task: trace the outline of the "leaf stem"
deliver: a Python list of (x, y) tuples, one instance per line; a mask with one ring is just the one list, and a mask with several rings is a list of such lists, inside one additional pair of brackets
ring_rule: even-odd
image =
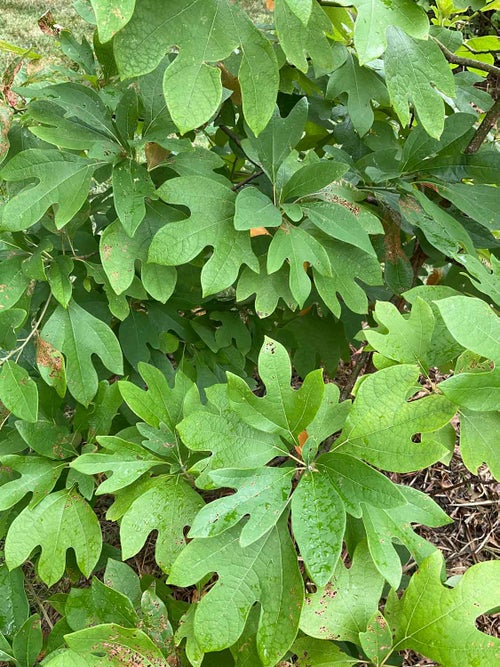
[(250, 175), (240, 182), (234, 185), (232, 189), (234, 191), (236, 191), (243, 187), (249, 183), (253, 180), (259, 177), (265, 173), (261, 170), (259, 170)]
[(241, 138), (225, 125), (220, 125), (219, 127), (221, 131), (233, 141), (243, 153), (248, 161), (258, 168), (260, 170), (261, 166), (256, 162), (247, 156), (242, 146)]
[(437, 39), (431, 36), (431, 38), (439, 47), (448, 61), (452, 64), (475, 68), (489, 73), (499, 78), (500, 78), (500, 68), (494, 65), (480, 61), (475, 59), (458, 56), (451, 51)]
[(21, 355), (23, 350), (29, 342), (37, 332), (40, 325), (47, 311), (49, 305), (52, 298), (52, 293), (50, 293), (48, 298), (43, 307), (41, 314), (33, 325), (31, 331), (28, 335), (23, 341), (21, 345), (11, 351), (4, 357), (0, 359), (0, 366), (8, 360), (17, 354), (16, 363)]

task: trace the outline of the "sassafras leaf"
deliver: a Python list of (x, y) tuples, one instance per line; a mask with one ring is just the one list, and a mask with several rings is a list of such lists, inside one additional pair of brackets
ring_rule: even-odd
[(418, 571), (411, 579), (401, 600), (392, 592), (385, 607), (385, 615), (393, 631), (394, 650), (410, 648), (444, 666), (469, 665), (476, 667), (489, 667), (495, 663), (500, 651), (500, 639), (484, 633), (476, 628), (474, 619), (498, 605), (498, 591), (500, 587), (500, 561), (480, 562), (466, 571), (453, 589), (442, 584), (441, 575), (443, 564), (443, 557), (437, 550), (421, 564)]
[(219, 579), (211, 589), (201, 600), (195, 611), (194, 626), (196, 640), (203, 651), (216, 651), (231, 646), (243, 632), (248, 615), (254, 603), (259, 601), (261, 609), (257, 633), (257, 650), (264, 667), (273, 667), (288, 649), (296, 636), (303, 599), (303, 585), (294, 548), (288, 532), (287, 519), (285, 514), (277, 525), (256, 542), (244, 548), (239, 543), (240, 527), (236, 526), (215, 537), (194, 540), (189, 543), (172, 566), (168, 583), (180, 586), (191, 585), (212, 572), (218, 572)]
[(23, 563), (37, 546), (41, 545), (41, 552), (38, 562), (38, 575), (49, 586), (55, 584), (64, 574), (67, 549), (72, 548), (75, 553), (77, 564), (84, 575), (88, 577), (96, 564), (101, 552), (102, 539), (99, 521), (89, 504), (74, 490), (67, 491), (63, 489), (47, 496), (34, 508), (27, 507), (15, 518), (10, 527), (5, 541), (5, 558), (9, 568), (17, 567)]

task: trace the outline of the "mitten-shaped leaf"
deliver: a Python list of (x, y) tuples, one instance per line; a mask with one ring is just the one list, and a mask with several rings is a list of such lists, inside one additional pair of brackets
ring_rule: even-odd
[(117, 493), (115, 502), (108, 511), (107, 518), (115, 521), (120, 519), (120, 538), (123, 559), (131, 558), (141, 550), (151, 532), (155, 530), (158, 532), (155, 548), (155, 558), (162, 571), (169, 572), (172, 564), (187, 543), (184, 536), (186, 527), (191, 525), (196, 515), (204, 504), (202, 499), (192, 487), (180, 478), (162, 475), (157, 477), (146, 479)]
[(391, 593), (385, 608), (385, 615), (392, 629), (394, 640), (394, 649), (399, 650), (410, 648), (446, 667), (458, 665), (473, 665), (477, 667), (489, 667), (495, 663), (500, 654), (500, 639), (487, 635), (476, 628), (474, 619), (498, 605), (498, 592), (500, 588), (500, 561), (483, 562), (475, 565), (465, 572), (454, 588), (443, 586), (441, 579), (444, 558), (437, 550), (421, 564), (419, 570), (412, 578), (402, 598), (398, 599), (395, 593)]
[(434, 42), (428, 40), (414, 39), (397, 27), (389, 25), (387, 29), (387, 48), (384, 61), (387, 86), (394, 109), (403, 125), (408, 125), (410, 118), (408, 102), (412, 102), (421, 123), (430, 136), (439, 138), (444, 128), (445, 110), (443, 101), (437, 90), (450, 97), (455, 97), (455, 86), (452, 72), (442, 52)]
[(432, 432), (444, 426), (454, 415), (456, 407), (443, 396), (434, 394), (417, 400), (408, 401), (407, 397), (416, 383), (419, 374), (417, 367), (408, 365), (399, 365), (380, 370), (376, 373), (367, 377), (361, 384), (343, 430), (337, 449), (341, 449), (342, 453), (351, 454), (386, 470), (405, 472), (425, 467), (437, 461), (445, 452), (445, 448), (437, 442), (416, 443), (411, 439), (415, 434)]
[(100, 163), (78, 155), (57, 150), (28, 149), (14, 156), (0, 172), (2, 178), (8, 181), (37, 180), (37, 183), (28, 185), (6, 203), (3, 209), (1, 228), (12, 232), (27, 229), (40, 220), (50, 206), (56, 205), (54, 220), (56, 226), (59, 230), (74, 217), (88, 197), (92, 175)]
[(235, 230), (233, 222), (235, 194), (230, 187), (204, 177), (180, 177), (168, 181), (161, 186), (158, 191), (159, 196), (167, 202), (187, 206), (191, 211), (191, 216), (187, 219), (166, 225), (155, 236), (151, 244), (148, 261), (168, 266), (180, 265), (189, 262), (208, 246), (213, 247), (213, 253), (202, 269), (201, 278), (204, 295), (213, 294), (232, 285), (236, 279), (242, 263), (258, 272), (258, 261), (252, 250), (248, 233)]
[(232, 645), (243, 632), (248, 615), (255, 602), (259, 602), (261, 607), (257, 636), (257, 649), (264, 667), (273, 667), (291, 645), (296, 636), (303, 599), (303, 584), (294, 547), (288, 532), (287, 519), (285, 514), (277, 525), (256, 542), (244, 548), (240, 545), (240, 527), (236, 526), (215, 537), (196, 539), (189, 543), (173, 565), (168, 582), (175, 585), (186, 586), (193, 584), (212, 572), (218, 572), (219, 579), (207, 594), (203, 596), (195, 612), (194, 625), (196, 640), (203, 651), (218, 651)]
[(123, 372), (123, 363), (121, 350), (118, 341), (109, 326), (78, 305), (75, 301), (71, 301), (67, 309), (59, 305), (44, 326), (40, 336), (58, 350), (63, 352), (66, 357), (66, 378), (69, 391), (80, 402), (87, 406), (96, 393), (98, 388), (98, 377), (91, 360), (92, 354), (97, 354), (105, 365), (111, 372), (119, 374)]

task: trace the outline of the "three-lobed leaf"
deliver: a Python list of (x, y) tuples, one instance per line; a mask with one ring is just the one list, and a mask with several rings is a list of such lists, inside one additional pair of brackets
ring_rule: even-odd
[(285, 514), (272, 529), (257, 541), (244, 548), (240, 545), (240, 527), (236, 526), (215, 537), (196, 539), (190, 542), (172, 566), (168, 582), (180, 586), (192, 585), (210, 573), (217, 572), (219, 579), (197, 606), (194, 619), (194, 629), (196, 640), (203, 651), (218, 651), (230, 646), (239, 638), (244, 629), (246, 620), (254, 603), (259, 601), (261, 609), (257, 633), (257, 651), (264, 667), (272, 667), (289, 648), (296, 636), (303, 599), (303, 585), (294, 548), (288, 532), (287, 519)]
[(41, 545), (41, 551), (38, 563), (38, 575), (49, 586), (55, 584), (64, 574), (67, 549), (73, 548), (78, 566), (83, 574), (89, 577), (101, 554), (102, 538), (99, 521), (89, 504), (74, 490), (66, 490), (62, 489), (48, 495), (33, 508), (25, 507), (10, 525), (5, 542), (5, 558), (9, 568), (15, 568), (28, 559), (35, 548)]
[(392, 592), (385, 607), (385, 616), (393, 629), (395, 650), (410, 648), (444, 665), (467, 664), (479, 667), (488, 667), (494, 663), (500, 649), (500, 640), (477, 629), (474, 621), (480, 614), (488, 612), (498, 604), (498, 591), (500, 584), (500, 565), (498, 561), (483, 562), (470, 567), (452, 589), (442, 584), (441, 578), (443, 556), (437, 551), (425, 560), (411, 579), (407, 589), (400, 600)]
[(97, 392), (98, 386), (98, 377), (91, 361), (92, 354), (97, 354), (112, 373), (122, 374), (123, 370), (122, 351), (114, 334), (107, 324), (95, 317), (89, 312), (72, 300), (66, 310), (61, 306), (57, 307), (44, 326), (41, 333), (42, 338), (52, 346), (63, 353), (66, 358), (66, 379), (69, 390), (76, 399), (84, 405), (88, 405)]

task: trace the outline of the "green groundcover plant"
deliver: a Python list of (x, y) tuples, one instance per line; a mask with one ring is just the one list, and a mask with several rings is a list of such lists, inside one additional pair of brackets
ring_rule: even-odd
[[(435, 527), (451, 522), (443, 509), (421, 491), (393, 482), (385, 472), (408, 473), (452, 458), (459, 419), (461, 457), (474, 474), (483, 463), (500, 479), (500, 319), (500, 195), (500, 155), (492, 133), (499, 114), (498, 0), (274, 0), (268, 25), (255, 25), (238, 3), (227, 0), (77, 0), (75, 8), (95, 29), (92, 45), (45, 19), (44, 29), (54, 32), (66, 59), (51, 65), (21, 53), (4, 74), (0, 169), (3, 197), (0, 213), (0, 538), (0, 661), (21, 667), (166, 666), (263, 666), (398, 665), (406, 648), (448, 667), (492, 667), (500, 662), (500, 640), (478, 630), (474, 620), (500, 606), (500, 562), (482, 562), (448, 581), (441, 552), (414, 531), (415, 523)], [(29, 609), (37, 579), (51, 588), (33, 615)], [(333, 381), (340, 360), (351, 361), (352, 372), (340, 389)], [(135, 555), (154, 552), (155, 567), (144, 573)]]

